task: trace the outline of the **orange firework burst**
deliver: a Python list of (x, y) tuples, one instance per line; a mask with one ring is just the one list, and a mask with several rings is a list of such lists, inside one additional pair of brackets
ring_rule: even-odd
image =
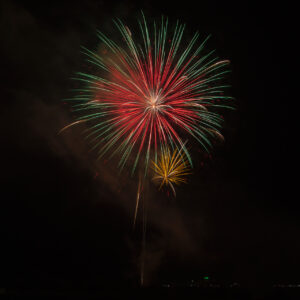
[(175, 189), (174, 184), (178, 185), (181, 183), (186, 183), (186, 175), (190, 174), (190, 165), (184, 151), (176, 149), (175, 149), (171, 155), (171, 151), (167, 148), (161, 154), (160, 158), (158, 162), (152, 161), (152, 168), (155, 174), (153, 178), (153, 181), (160, 183), (160, 190), (164, 185), (171, 187), (175, 197), (176, 195)]

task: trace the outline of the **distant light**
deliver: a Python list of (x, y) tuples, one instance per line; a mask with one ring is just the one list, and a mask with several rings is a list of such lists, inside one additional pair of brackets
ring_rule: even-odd
[(204, 280), (209, 280), (209, 278), (210, 277), (206, 276), (205, 275)]

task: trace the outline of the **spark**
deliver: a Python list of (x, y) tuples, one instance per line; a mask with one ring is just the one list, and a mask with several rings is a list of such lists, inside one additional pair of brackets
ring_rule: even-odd
[(58, 135), (64, 131), (65, 130), (77, 124), (78, 124), (88, 121), (83, 119), (82, 120), (76, 121), (62, 128), (58, 133)]

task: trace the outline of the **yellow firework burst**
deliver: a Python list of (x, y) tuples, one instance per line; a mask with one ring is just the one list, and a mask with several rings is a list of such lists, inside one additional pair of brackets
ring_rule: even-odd
[(171, 150), (167, 149), (162, 152), (160, 157), (157, 162), (153, 161), (152, 164), (152, 168), (154, 171), (153, 181), (160, 183), (160, 190), (164, 186), (169, 186), (172, 190), (176, 197), (175, 187), (174, 189), (174, 184), (178, 185), (181, 183), (186, 183), (186, 175), (190, 174), (190, 165), (184, 151), (175, 149), (171, 155)]

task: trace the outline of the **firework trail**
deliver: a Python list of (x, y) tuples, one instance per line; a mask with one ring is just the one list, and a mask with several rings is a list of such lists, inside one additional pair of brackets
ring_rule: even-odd
[(199, 142), (204, 149), (208, 150), (211, 145), (210, 139), (223, 135), (219, 132), (222, 122), (222, 118), (215, 110), (221, 107), (232, 107), (228, 102), (232, 97), (223, 96), (223, 90), (229, 86), (220, 84), (220, 80), (229, 72), (225, 67), (229, 64), (229, 60), (220, 60), (213, 56), (214, 51), (203, 54), (205, 44), (207, 39), (197, 45), (199, 34), (195, 34), (187, 45), (183, 46), (182, 40), (185, 26), (177, 22), (174, 31), (168, 30), (168, 21), (163, 16), (159, 26), (155, 22), (149, 27), (143, 14), (142, 19), (139, 23), (140, 35), (131, 32), (128, 27), (119, 20), (114, 21), (121, 38), (117, 43), (98, 31), (98, 36), (101, 42), (101, 50), (93, 52), (83, 47), (83, 51), (94, 70), (91, 74), (78, 72), (75, 79), (85, 83), (85, 88), (76, 90), (77, 94), (72, 99), (73, 109), (78, 115), (76, 123), (84, 120), (89, 127), (87, 136), (94, 144), (93, 149), (98, 149), (99, 159), (104, 155), (112, 157), (118, 153), (120, 159), (118, 165), (121, 171), (126, 164), (131, 165), (133, 174), (139, 162), (146, 172), (150, 159), (157, 161), (158, 153), (170, 148), (175, 149), (182, 149), (191, 165), (191, 157), (183, 142), (188, 134)]
[(140, 201), (142, 189), (142, 179), (140, 174), (139, 179), (138, 188), (137, 190), (136, 203), (134, 215), (134, 218), (133, 227), (135, 226), (136, 222), (137, 215), (139, 203)]
[(62, 128), (58, 133), (59, 134), (63, 132), (65, 130), (75, 125), (85, 122), (87, 120), (81, 119), (83, 120), (76, 121)]

